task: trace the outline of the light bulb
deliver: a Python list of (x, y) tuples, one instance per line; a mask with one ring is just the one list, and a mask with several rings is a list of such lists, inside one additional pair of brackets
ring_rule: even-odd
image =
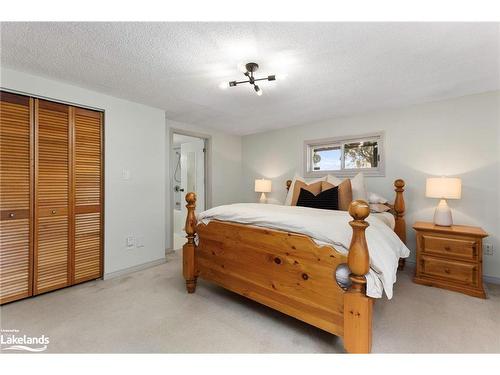
[(219, 88), (221, 89), (225, 89), (229, 88), (229, 83), (227, 82), (222, 82), (219, 84)]
[(261, 96), (263, 92), (262, 91), (258, 85), (255, 85), (254, 88), (258, 96)]

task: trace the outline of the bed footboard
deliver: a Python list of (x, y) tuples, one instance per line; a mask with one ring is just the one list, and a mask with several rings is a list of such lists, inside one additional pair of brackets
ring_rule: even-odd
[[(194, 212), (196, 197), (194, 193), (188, 193), (186, 197), (188, 212), (186, 222), (187, 243), (183, 246), (183, 272), (188, 293), (195, 292), (197, 276), (239, 294), (343, 338), (345, 349), (352, 353), (368, 353), (371, 348), (373, 300), (366, 296), (366, 282), (365, 275), (369, 269), (369, 258), (365, 235), (365, 231), (369, 224), (364, 220), (369, 214), (369, 205), (363, 201), (356, 201), (351, 204), (349, 212), (353, 219), (350, 224), (353, 229), (353, 236), (348, 255), (340, 253), (333, 246), (319, 246), (308, 236), (276, 230), (228, 222), (212, 221), (208, 224), (197, 224)], [(342, 288), (336, 281), (335, 273), (338, 266), (347, 263), (351, 271), (352, 286), (347, 290)], [(198, 245), (194, 241), (195, 233), (198, 233)]]

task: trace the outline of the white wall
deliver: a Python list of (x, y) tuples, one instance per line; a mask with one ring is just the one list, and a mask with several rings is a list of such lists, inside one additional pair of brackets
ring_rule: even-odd
[[(203, 127), (203, 128), (167, 119), (167, 134), (166, 143), (168, 146), (171, 129), (197, 133), (210, 136), (211, 142), (211, 159), (209, 167), (211, 170), (211, 185), (208, 189), (212, 194), (211, 200), (212, 206), (241, 202), (241, 185), (242, 175), (241, 166), (242, 148), (241, 137), (221, 132), (216, 130)], [(170, 220), (172, 209), (170, 195), (170, 183), (168, 183), (166, 192), (167, 196), (166, 203), (167, 221)], [(166, 248), (170, 248), (171, 244), (170, 225), (169, 224), (166, 237)], [(170, 162), (171, 152), (166, 153), (166, 166), (171, 166)], [(172, 177), (172, 171), (168, 167), (167, 174), (167, 181), (171, 181)], [(186, 204), (183, 197), (181, 204)]]
[(386, 177), (367, 177), (368, 189), (392, 199), (394, 195), (392, 183), (396, 178), (403, 178), (407, 185), (405, 194), (407, 211), (408, 244), (412, 251), (415, 247), (415, 237), (410, 225), (417, 220), (431, 220), (437, 200), (425, 198), (425, 177), (433, 175), (461, 176), (463, 185), (462, 200), (448, 201), (453, 211), (455, 223), (481, 226), (491, 235), (485, 240), (494, 244), (495, 256), (484, 256), (484, 274), (500, 278), (500, 195), (499, 191), (500, 153), (499, 121), (500, 101), (500, 92), (493, 92), (415, 106), (401, 109), (364, 114), (347, 118), (340, 118), (325, 122), (244, 136), (242, 143), (243, 176), (242, 197), (245, 201), (255, 201), (258, 197), (253, 191), (254, 178), (264, 177), (273, 179), (273, 191), (270, 195), (270, 201), (284, 201), (286, 193), (284, 186), (286, 179), (292, 178), (296, 172), (302, 174), (303, 140), (366, 133), (385, 130)]
[[(8, 69), (1, 68), (1, 87), (51, 98), (99, 108), (105, 110), (105, 258), (104, 265), (106, 274), (164, 258), (165, 250), (165, 231), (166, 223), (164, 207), (165, 197), (165, 124), (164, 111), (113, 97), (60, 82)], [(128, 235), (144, 236), (144, 247), (127, 249), (125, 240)], [(130, 171), (130, 180), (121, 180), (121, 173), (124, 168)]]

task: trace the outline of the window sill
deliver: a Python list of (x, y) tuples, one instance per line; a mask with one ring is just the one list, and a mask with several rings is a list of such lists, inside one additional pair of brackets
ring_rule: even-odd
[(340, 177), (353, 177), (362, 172), (365, 177), (385, 177), (385, 171), (377, 169), (378, 170), (361, 169), (356, 170), (352, 170), (330, 171), (307, 171), (304, 173), (304, 177), (311, 178), (315, 178), (324, 177), (330, 175)]

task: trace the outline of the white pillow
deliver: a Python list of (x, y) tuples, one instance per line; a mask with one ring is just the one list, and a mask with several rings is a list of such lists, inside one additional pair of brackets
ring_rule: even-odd
[(327, 175), (326, 179), (326, 183), (327, 182), (336, 186), (340, 185), (345, 179), (339, 179), (338, 177), (331, 175)]
[[(360, 200), (368, 201), (368, 193), (367, 193), (364, 179), (364, 175), (362, 173), (358, 173), (355, 177), (351, 179), (352, 199), (357, 200), (362, 199)], [(327, 175), (326, 181), (336, 186), (340, 184), (344, 179), (339, 179), (337, 176)]]
[(390, 210), (390, 207), (387, 206), (381, 203), (370, 203), (369, 205), (371, 212), (380, 213), (386, 212)]
[(368, 196), (364, 179), (364, 175), (362, 173), (358, 173), (355, 177), (351, 179), (351, 185), (352, 189), (353, 201), (356, 200), (361, 200), (368, 201)]
[(295, 181), (299, 181), (303, 182), (307, 184), (311, 184), (322, 181), (326, 181), (327, 179), (326, 177), (322, 177), (314, 180), (308, 181), (296, 174), (293, 179), (288, 191), (286, 199), (284, 205), (288, 205), (290, 206), (292, 201), (295, 182)]
[(371, 203), (375, 204), (379, 203), (384, 204), (388, 202), (388, 200), (381, 196), (377, 194), (372, 192), (368, 192), (368, 202)]

